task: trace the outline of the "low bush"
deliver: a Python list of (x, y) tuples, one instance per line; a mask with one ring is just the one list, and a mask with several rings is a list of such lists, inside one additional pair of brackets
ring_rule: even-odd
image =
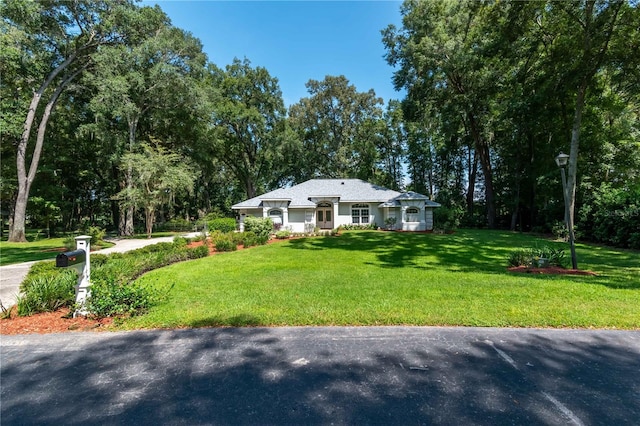
[(223, 233), (227, 233), (232, 232), (236, 230), (236, 220), (232, 218), (218, 218), (212, 220), (208, 222), (208, 227), (210, 231), (219, 231)]
[(290, 237), (291, 233), (290, 231), (286, 230), (279, 230), (281, 231), (277, 231), (276, 234), (275, 233), (277, 239), (287, 239)]
[(141, 286), (135, 283), (128, 284), (99, 279), (95, 281), (91, 287), (91, 295), (87, 303), (87, 310), (97, 317), (106, 317), (123, 315), (132, 316), (146, 312), (150, 307), (161, 299), (160, 295), (153, 289)]
[(529, 266), (533, 257), (531, 249), (516, 249), (510, 253), (508, 259), (508, 263), (509, 267)]
[[(507, 260), (510, 267), (517, 267), (521, 266), (534, 267), (557, 266), (558, 267), (566, 268), (567, 264), (567, 260), (563, 249), (549, 246), (537, 246), (535, 247), (517, 249), (511, 252)], [(541, 261), (541, 259), (546, 259), (546, 261)]]
[(235, 233), (233, 237), (237, 244), (246, 247), (250, 247), (258, 245), (257, 237), (255, 233), (248, 231), (250, 232)]
[(378, 226), (374, 223), (370, 223), (372, 224), (347, 224), (341, 225), (340, 229), (347, 230), (376, 230)]
[(233, 251), (237, 250), (237, 244), (233, 238), (230, 234), (223, 234), (218, 236), (214, 242), (215, 249), (219, 252), (224, 252)]
[(75, 301), (75, 286), (77, 282), (77, 274), (72, 270), (63, 270), (59, 273), (49, 273), (49, 272), (32, 277), (23, 296), (17, 297), (17, 312), (19, 316), (26, 316), (41, 312), (51, 312), (63, 307), (72, 306)]
[(188, 243), (187, 239), (183, 237), (179, 236), (175, 236), (173, 241), (173, 245), (175, 248), (179, 248), (186, 247)]

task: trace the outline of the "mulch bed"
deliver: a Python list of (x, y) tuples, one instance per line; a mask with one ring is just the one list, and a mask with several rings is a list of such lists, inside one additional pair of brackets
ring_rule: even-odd
[(552, 266), (545, 268), (535, 268), (524, 266), (517, 267), (511, 267), (507, 269), (510, 272), (522, 273), (539, 274), (571, 275), (592, 276), (596, 276), (597, 274), (591, 271), (572, 269), (568, 269), (557, 267)]
[(17, 317), (17, 306), (11, 307), (11, 318), (0, 319), (0, 335), (35, 334), (42, 334), (81, 331), (99, 331), (107, 329), (113, 323), (113, 318), (95, 319), (79, 316), (75, 318), (70, 317), (70, 311), (67, 307), (54, 312), (41, 313), (25, 317)]

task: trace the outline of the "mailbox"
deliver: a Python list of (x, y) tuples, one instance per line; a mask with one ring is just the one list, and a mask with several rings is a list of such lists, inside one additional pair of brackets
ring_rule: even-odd
[(56, 267), (66, 267), (79, 265), (86, 262), (86, 251), (82, 249), (77, 250), (58, 254), (56, 257)]

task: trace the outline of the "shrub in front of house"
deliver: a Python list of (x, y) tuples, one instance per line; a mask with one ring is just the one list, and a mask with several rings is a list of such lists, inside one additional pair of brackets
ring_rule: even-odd
[(275, 235), (277, 239), (287, 239), (290, 237), (291, 233), (289, 230), (279, 230), (281, 231), (277, 231)]
[(266, 244), (273, 229), (273, 221), (269, 218), (259, 218), (251, 216), (247, 216), (244, 221), (245, 232), (252, 232), (256, 235), (258, 244)]
[(221, 234), (216, 237), (216, 239), (212, 241), (215, 247), (216, 251), (221, 252), (226, 252), (233, 251), (237, 250), (237, 244), (232, 235), (230, 234)]

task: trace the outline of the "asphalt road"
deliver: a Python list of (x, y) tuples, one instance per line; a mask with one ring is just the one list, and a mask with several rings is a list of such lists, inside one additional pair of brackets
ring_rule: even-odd
[(285, 327), (281, 328), (235, 328), (2, 336), (1, 351), (0, 422), (4, 425), (148, 424), (153, 425), (316, 425), (378, 425), (640, 425), (640, 332), (575, 330), (408, 327)]

